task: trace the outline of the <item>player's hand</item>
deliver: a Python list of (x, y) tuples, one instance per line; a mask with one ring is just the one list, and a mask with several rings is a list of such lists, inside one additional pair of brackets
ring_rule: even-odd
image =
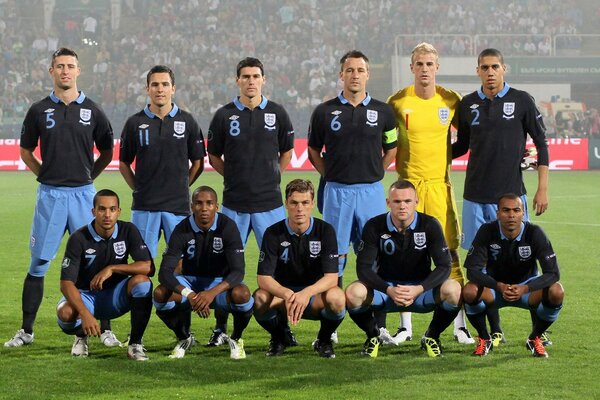
[(80, 315), (82, 322), (82, 329), (84, 333), (88, 336), (93, 336), (100, 337), (101, 333), (100, 327), (97, 320), (90, 312)]
[(286, 301), (286, 306), (288, 315), (288, 319), (292, 325), (297, 325), (300, 321), (304, 312), (310, 301), (311, 296), (303, 291), (294, 293), (290, 300)]
[(216, 294), (209, 290), (205, 291), (202, 291), (196, 294), (192, 299), (192, 303), (194, 311), (203, 310), (205, 313), (207, 309), (210, 316), (210, 306), (213, 302)]
[(399, 295), (399, 302), (398, 304), (404, 307), (407, 307), (413, 304), (416, 297), (420, 295), (423, 291), (422, 286), (418, 285), (396, 285)]
[(525, 285), (513, 285), (509, 284), (505, 286), (507, 287), (503, 293), (503, 298), (507, 301), (513, 302), (516, 301), (520, 300), (520, 299), (524, 294), (528, 292), (528, 287)]
[(542, 214), (547, 210), (548, 206), (548, 198), (547, 191), (543, 191), (537, 190), (533, 200), (533, 206), (535, 211), (535, 215), (538, 216)]
[(97, 273), (92, 279), (90, 283), (90, 289), (93, 291), (99, 291), (103, 289), (103, 284), (107, 279), (111, 277), (113, 273), (111, 267), (107, 266)]

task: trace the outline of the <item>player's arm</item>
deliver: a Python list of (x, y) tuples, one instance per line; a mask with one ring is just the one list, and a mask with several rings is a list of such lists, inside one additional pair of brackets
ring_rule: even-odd
[(427, 248), (429, 249), (431, 258), (435, 267), (427, 277), (419, 284), (423, 287), (423, 291), (426, 291), (432, 288), (440, 285), (449, 278), (451, 270), (451, 264), (452, 260), (450, 252), (444, 236), (443, 230), (440, 224), (436, 219), (431, 219), (426, 231), (427, 242)]
[(467, 116), (462, 109), (462, 103), (457, 107), (458, 116), (457, 139), (451, 146), (452, 155), (452, 159), (460, 157), (467, 153), (469, 149), (470, 139), (470, 125), (468, 120), (467, 122)]
[(394, 111), (389, 104), (385, 104), (386, 109), (384, 115), (385, 117), (383, 123), (384, 125), (382, 135), (382, 145), (383, 155), (382, 160), (384, 172), (396, 158), (398, 143), (397, 122)]
[(307, 306), (309, 305), (311, 297), (322, 293), (336, 286), (338, 282), (338, 275), (337, 271), (332, 273), (325, 273), (318, 281), (311, 285), (306, 287), (300, 291), (294, 293), (287, 302), (288, 318), (293, 325), (295, 325), (300, 321)]
[(373, 268), (377, 261), (379, 249), (378, 248), (378, 236), (372, 223), (372, 220), (368, 221), (363, 230), (363, 236), (358, 248), (362, 248), (357, 255), (357, 276), (360, 281), (366, 284), (367, 287), (386, 293), (389, 285), (381, 278)]
[(273, 276), (269, 275), (262, 275), (258, 274), (257, 279), (258, 287), (261, 289), (266, 291), (274, 296), (282, 299), (287, 302), (294, 294), (293, 290), (283, 286), (276, 281)]
[(484, 270), (487, 266), (488, 262), (488, 245), (490, 240), (489, 225), (482, 225), (476, 234), (471, 248), (468, 252), (464, 265), (467, 272), (467, 279), (472, 282), (480, 286), (498, 290), (498, 282), (490, 275), (484, 272)]
[(138, 261), (135, 261), (129, 264), (119, 264), (109, 265), (105, 267), (94, 276), (90, 283), (90, 290), (103, 290), (103, 283), (114, 274), (118, 274), (130, 276), (137, 275), (143, 275), (150, 276), (153, 268), (151, 260), (142, 260)]
[(191, 186), (197, 179), (203, 171), (204, 169), (204, 159), (199, 159), (197, 160), (191, 160), (191, 165), (189, 169), (189, 177), (188, 175), (189, 182), (189, 186)]
[(98, 149), (99, 153), (99, 157), (95, 160), (92, 171), (91, 177), (94, 179), (100, 175), (100, 174), (106, 167), (112, 161), (113, 151), (112, 147), (108, 149)]
[(314, 167), (319, 173), (322, 176), (326, 175), (325, 174), (325, 161), (321, 154), (321, 150), (308, 146), (308, 156), (309, 160)]
[(194, 118), (190, 116), (191, 120), (192, 133), (188, 137), (188, 157), (191, 164), (189, 170), (188, 178), (189, 186), (193, 184), (204, 170), (204, 159), (206, 154), (203, 134), (202, 131)]
[(533, 206), (537, 217), (547, 210), (549, 202), (548, 197), (548, 175), (549, 169), (548, 165), (538, 165), (537, 171), (538, 173), (538, 184), (536, 192), (533, 199)]
[(100, 327), (96, 319), (90, 312), (84, 304), (81, 295), (74, 282), (69, 280), (60, 280), (60, 289), (66, 300), (75, 310), (81, 319), (83, 332), (88, 336), (100, 336), (101, 332)]
[(279, 154), (279, 167), (281, 174), (286, 169), (290, 162), (292, 157), (293, 149), (289, 150)]
[(224, 161), (222, 157), (209, 153), (208, 155), (210, 164), (214, 169), (216, 171), (221, 175), (224, 176)]
[(135, 173), (131, 166), (131, 164), (120, 160), (119, 165), (119, 170), (124, 179), (128, 185), (132, 190), (135, 190)]
[(98, 108), (96, 118), (96, 126), (94, 129), (94, 140), (100, 156), (95, 161), (92, 169), (91, 176), (92, 180), (98, 177), (103, 170), (107, 167), (112, 160), (113, 154), (114, 136), (112, 127), (108, 119), (102, 110)]
[(387, 170), (388, 168), (391, 164), (396, 159), (397, 147), (396, 147), (385, 150), (384, 151), (382, 161), (384, 170)]
[(35, 148), (26, 148), (20, 147), (20, 154), (21, 158), (28, 168), (38, 177), (41, 170), (42, 161), (36, 157), (34, 153)]
[(559, 281), (560, 277), (559, 267), (556, 255), (549, 240), (541, 228), (537, 226), (529, 225), (530, 229), (534, 229), (531, 246), (534, 252), (534, 254), (542, 270), (542, 274), (527, 283), (529, 291), (534, 291), (549, 287), (553, 284)]
[(278, 257), (277, 248), (279, 241), (273, 225), (265, 231), (262, 242), (257, 270), (257, 279), (258, 287), (277, 297), (287, 301), (294, 293), (292, 290), (281, 285), (274, 277), (278, 262)]

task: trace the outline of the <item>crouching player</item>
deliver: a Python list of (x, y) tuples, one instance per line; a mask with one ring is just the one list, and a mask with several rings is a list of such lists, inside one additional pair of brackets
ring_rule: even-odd
[(201, 318), (210, 317), (210, 308), (216, 308), (233, 314), (234, 323), (232, 335), (227, 338), (230, 346), (230, 356), (233, 360), (246, 358), (242, 334), (252, 316), (253, 301), (249, 289), (242, 281), (245, 272), (244, 253), (239, 231), (234, 221), (218, 211), (217, 193), (209, 186), (201, 186), (193, 192), (191, 206), (193, 214), (177, 225), (169, 241), (168, 247), (162, 259), (159, 274), (160, 285), (154, 290), (154, 302), (159, 318), (177, 335), (178, 343), (169, 358), (183, 358), (187, 350), (195, 344), (195, 337), (190, 333), (191, 311), (195, 311)]
[[(520, 197), (514, 194), (504, 194), (498, 201), (497, 220), (482, 225), (478, 231), (465, 261), (469, 283), (463, 288), (463, 297), (468, 318), (479, 334), (474, 356), (485, 356), (492, 348), (492, 341), (485, 322), (486, 308), (501, 308), (507, 306), (518, 307), (535, 311), (536, 316), (532, 330), (526, 342), (527, 349), (536, 357), (548, 357), (541, 336), (557, 318), (563, 302), (564, 290), (559, 281), (559, 266), (550, 242), (541, 228), (528, 222), (523, 222), (524, 208)], [(538, 261), (543, 274), (538, 275)]]
[[(130, 359), (141, 361), (148, 360), (142, 345), (142, 338), (150, 317), (152, 308), (151, 294), (152, 284), (149, 277), (155, 273), (150, 253), (137, 228), (131, 223), (118, 220), (121, 210), (117, 194), (111, 190), (103, 189), (94, 196), (92, 212), (95, 220), (70, 235), (62, 263), (60, 287), (64, 297), (59, 301), (57, 308), (58, 324), (66, 334), (75, 334), (75, 340), (70, 353), (74, 356), (86, 357), (88, 353), (88, 336), (100, 336), (101, 332), (97, 319), (115, 319), (131, 310), (131, 329), (127, 354)], [(134, 261), (127, 263), (130, 256)]]
[(257, 275), (259, 289), (254, 293), (255, 305), (255, 318), (262, 327), (270, 333), (271, 339), (267, 356), (277, 356), (283, 354), (285, 347), (285, 328), (288, 320), (294, 325), (298, 324), (302, 318), (321, 321), (321, 326), (313, 346), (322, 358), (335, 358), (331, 336), (341, 323), (345, 315), (345, 304), (344, 293), (338, 286), (338, 257), (336, 236), (332, 225), (311, 216), (314, 205), (314, 186), (309, 180), (295, 179), (286, 186), (285, 197), (285, 205), (288, 214), (287, 218), (269, 227), (264, 234), (259, 260)]
[[(441, 356), (440, 334), (450, 325), (460, 310), (460, 284), (449, 277), (451, 269), (451, 256), (440, 223), (433, 217), (416, 211), (418, 200), (414, 185), (408, 181), (400, 180), (391, 185), (386, 202), (391, 211), (370, 219), (365, 226), (357, 257), (357, 275), (359, 279), (348, 286), (346, 290), (347, 307), (352, 319), (368, 336), (364, 345), (363, 356), (377, 357), (380, 344), (379, 331), (373, 312), (377, 311), (390, 312), (407, 312), (427, 313), (433, 311), (433, 318), (421, 342), (421, 346), (431, 358)], [(432, 260), (435, 265), (433, 271), (431, 267)]]

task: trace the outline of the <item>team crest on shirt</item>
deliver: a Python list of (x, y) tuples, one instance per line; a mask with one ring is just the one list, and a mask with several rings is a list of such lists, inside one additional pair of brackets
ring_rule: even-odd
[(531, 247), (529, 246), (519, 246), (518, 248), (519, 256), (524, 259), (526, 259), (530, 257), (532, 253), (531, 251)]
[(503, 114), (504, 112), (503, 118), (507, 119), (511, 119), (514, 118), (515, 107), (515, 103), (513, 102), (505, 102), (503, 105)]
[(83, 124), (84, 125), (90, 125), (91, 114), (91, 110), (82, 108), (81, 110), (80, 108), (80, 118), (79, 123)]
[(186, 125), (185, 121), (174, 121), (174, 130), (175, 132), (173, 136), (179, 139), (184, 137), (185, 129), (186, 129)]
[(125, 254), (126, 250), (126, 246), (125, 241), (121, 241), (113, 243), (113, 247), (114, 251), (117, 256), (117, 258), (122, 258)]
[(424, 232), (415, 232), (413, 236), (415, 244), (415, 248), (419, 250), (424, 249), (426, 246), (426, 233)]
[(445, 125), (448, 123), (450, 113), (449, 108), (445, 107), (441, 107), (443, 108), (438, 108), (438, 115), (440, 124)]
[(321, 251), (321, 241), (309, 241), (309, 250), (312, 255), (318, 255)]
[(223, 243), (222, 238), (218, 237), (214, 237), (213, 240), (213, 250), (218, 253), (223, 251)]
[(378, 116), (378, 111), (367, 109), (366, 115), (367, 121), (367, 125), (371, 126), (372, 127), (377, 126)]
[(276, 121), (276, 114), (274, 113), (265, 113), (264, 116), (265, 128), (268, 130), (272, 130), (276, 129), (275, 125)]

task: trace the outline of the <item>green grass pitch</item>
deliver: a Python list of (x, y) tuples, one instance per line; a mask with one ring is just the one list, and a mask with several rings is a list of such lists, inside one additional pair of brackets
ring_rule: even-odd
[[(550, 207), (545, 215), (532, 219), (544, 228), (551, 239), (561, 267), (561, 279), (566, 291), (565, 304), (558, 321), (551, 329), (554, 345), (548, 348), (549, 359), (533, 359), (525, 349), (524, 342), (530, 328), (529, 315), (524, 310), (504, 309), (500, 313), (508, 342), (483, 359), (470, 357), (473, 347), (454, 343), (450, 328), (442, 336), (446, 356), (440, 359), (429, 359), (419, 348), (418, 337), (425, 329), (432, 315), (413, 315), (415, 339), (398, 347), (383, 347), (375, 360), (361, 358), (359, 354), (365, 337), (348, 317), (339, 328), (340, 342), (336, 347), (337, 359), (321, 360), (310, 347), (318, 329), (318, 322), (304, 321), (293, 328), (300, 342), (300, 347), (288, 349), (285, 356), (275, 359), (265, 358), (268, 336), (253, 319), (244, 335), (248, 359), (239, 361), (229, 360), (229, 348), (194, 347), (184, 359), (172, 360), (167, 357), (175, 343), (175, 337), (154, 314), (143, 339), (151, 361), (142, 363), (127, 360), (124, 349), (104, 348), (97, 339), (90, 339), (90, 356), (86, 359), (73, 359), (70, 355), (71, 337), (63, 334), (56, 324), (55, 305), (59, 298), (59, 264), (64, 248), (60, 249), (46, 278), (44, 299), (35, 328), (36, 340), (32, 345), (15, 349), (0, 348), (0, 398), (13, 399), (139, 399), (230, 398), (342, 399), (451, 398), (486, 399), (503, 397), (535, 399), (587, 399), (600, 397), (598, 370), (600, 315), (599, 277), (600, 269), (600, 172), (560, 172), (550, 174)], [(8, 340), (21, 325), (21, 290), (29, 259), (27, 246), (37, 184), (29, 172), (2, 172), (0, 176), (0, 262), (3, 278), (0, 282), (0, 341)], [(95, 187), (115, 189), (122, 197), (123, 219), (130, 219), (131, 192), (117, 172), (106, 172), (97, 179)], [(252, 290), (256, 288), (257, 248), (252, 236), (246, 251), (246, 281)], [(193, 319), (192, 330), (202, 345), (208, 339), (214, 320)], [(220, 194), (223, 182), (215, 172), (205, 172), (196, 184), (211, 184)], [(130, 328), (127, 315), (113, 321), (113, 330), (123, 339)], [(308, 177), (316, 183), (317, 173), (286, 172), (283, 185), (295, 177)], [(453, 173), (456, 197), (461, 200), (464, 173)], [(526, 183), (532, 198), (536, 183), (535, 172), (526, 172)], [(350, 258), (345, 284), (355, 278), (354, 258)], [(396, 313), (388, 316), (388, 325), (392, 331), (399, 320)], [(387, 186), (396, 176), (388, 173), (384, 182)]]

